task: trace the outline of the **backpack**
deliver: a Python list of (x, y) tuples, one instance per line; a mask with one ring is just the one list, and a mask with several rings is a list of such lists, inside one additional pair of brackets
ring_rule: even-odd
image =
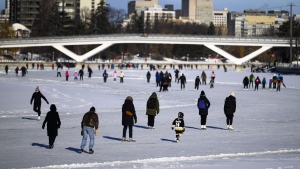
[(150, 98), (147, 103), (147, 108), (151, 109), (155, 109), (156, 105), (156, 99), (154, 98)]
[(198, 109), (206, 109), (206, 104), (204, 100), (199, 100), (198, 105)]

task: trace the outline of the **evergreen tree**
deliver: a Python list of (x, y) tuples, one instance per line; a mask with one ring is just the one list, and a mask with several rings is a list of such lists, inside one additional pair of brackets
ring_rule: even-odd
[(215, 27), (213, 23), (211, 22), (210, 22), (208, 30), (208, 35), (215, 35)]

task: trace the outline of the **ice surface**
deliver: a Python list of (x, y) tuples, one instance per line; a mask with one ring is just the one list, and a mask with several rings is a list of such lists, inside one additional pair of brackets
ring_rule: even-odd
[[(30, 69), (26, 77), (16, 77), (12, 68), (7, 76), (2, 69), (0, 73), (0, 153), (0, 168), (107, 168), (111, 169), (140, 168), (146, 169), (151, 168), (180, 168), (184, 169), (217, 168), (300, 168), (300, 117), (299, 110), (300, 78), (296, 75), (284, 75), (284, 81), (287, 87), (278, 92), (268, 89), (261, 90), (261, 84), (258, 91), (253, 91), (253, 87), (247, 91), (243, 90), (242, 81), (245, 75), (251, 75), (248, 68), (243, 72), (236, 72), (230, 68), (226, 73), (221, 69), (214, 69), (216, 76), (216, 82), (214, 90), (201, 85), (199, 91), (194, 90), (194, 79), (204, 70), (209, 77), (212, 70), (202, 69), (184, 69), (183, 72), (187, 78), (186, 90), (180, 90), (180, 85), (174, 82), (174, 70), (167, 69), (173, 75), (172, 86), (168, 92), (158, 92), (155, 82), (155, 71), (151, 72), (151, 80), (149, 85), (146, 80), (147, 71), (144, 66), (144, 70), (125, 69), (124, 83), (113, 83), (113, 78), (109, 77), (107, 83), (103, 83), (102, 75), (103, 71), (93, 68), (94, 72), (91, 79), (87, 78), (86, 69), (84, 81), (74, 81), (72, 75), (76, 69), (69, 69), (70, 76), (69, 81), (65, 81), (64, 74), (65, 68), (62, 72), (63, 77), (56, 77), (56, 71), (47, 69), (43, 71)], [(37, 85), (51, 104), (56, 104), (62, 123), (55, 145), (54, 149), (47, 149), (48, 139), (46, 131), (41, 128), (45, 115), (50, 106), (43, 101), (42, 106), (42, 120), (37, 122), (37, 116), (30, 104), (30, 99)], [(89, 110), (91, 106), (95, 107), (100, 119), (99, 134), (96, 138), (94, 147), (95, 153), (91, 155), (86, 153), (78, 154), (79, 147), (81, 143), (80, 124), (83, 114)], [(125, 143), (120, 141), (122, 132), (121, 117), (121, 108), (125, 98), (129, 95), (133, 97), (138, 119), (138, 122), (133, 129), (133, 135), (137, 142), (133, 143), (129, 142)], [(155, 130), (146, 129), (147, 123), (147, 118), (145, 114), (146, 102), (152, 92), (157, 92), (160, 103), (161, 111), (155, 119)], [(233, 90), (237, 99), (237, 108), (233, 123), (234, 131), (227, 131), (223, 110), (224, 100)], [(207, 131), (200, 130), (200, 119), (196, 103), (202, 89), (211, 103), (207, 120)], [(181, 138), (181, 143), (175, 143), (175, 133), (171, 129), (171, 124), (179, 111), (185, 114), (186, 131)], [(255, 73), (254, 76), (264, 77), (268, 80), (274, 74), (268, 73)], [(109, 75), (112, 75), (113, 70), (108, 70)]]

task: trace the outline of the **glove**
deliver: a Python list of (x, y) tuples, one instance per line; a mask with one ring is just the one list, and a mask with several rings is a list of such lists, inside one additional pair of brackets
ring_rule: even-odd
[(81, 136), (85, 135), (84, 134), (83, 130), (81, 130)]
[(42, 125), (42, 129), (46, 128), (45, 127), (45, 125)]
[(98, 134), (98, 129), (95, 129), (94, 133), (96, 137)]
[(137, 123), (137, 119), (135, 119), (135, 125)]

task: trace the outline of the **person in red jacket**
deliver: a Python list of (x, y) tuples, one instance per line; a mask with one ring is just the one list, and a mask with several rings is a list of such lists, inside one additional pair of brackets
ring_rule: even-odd
[(66, 81), (68, 81), (69, 75), (68, 69), (65, 73), (66, 79)]

